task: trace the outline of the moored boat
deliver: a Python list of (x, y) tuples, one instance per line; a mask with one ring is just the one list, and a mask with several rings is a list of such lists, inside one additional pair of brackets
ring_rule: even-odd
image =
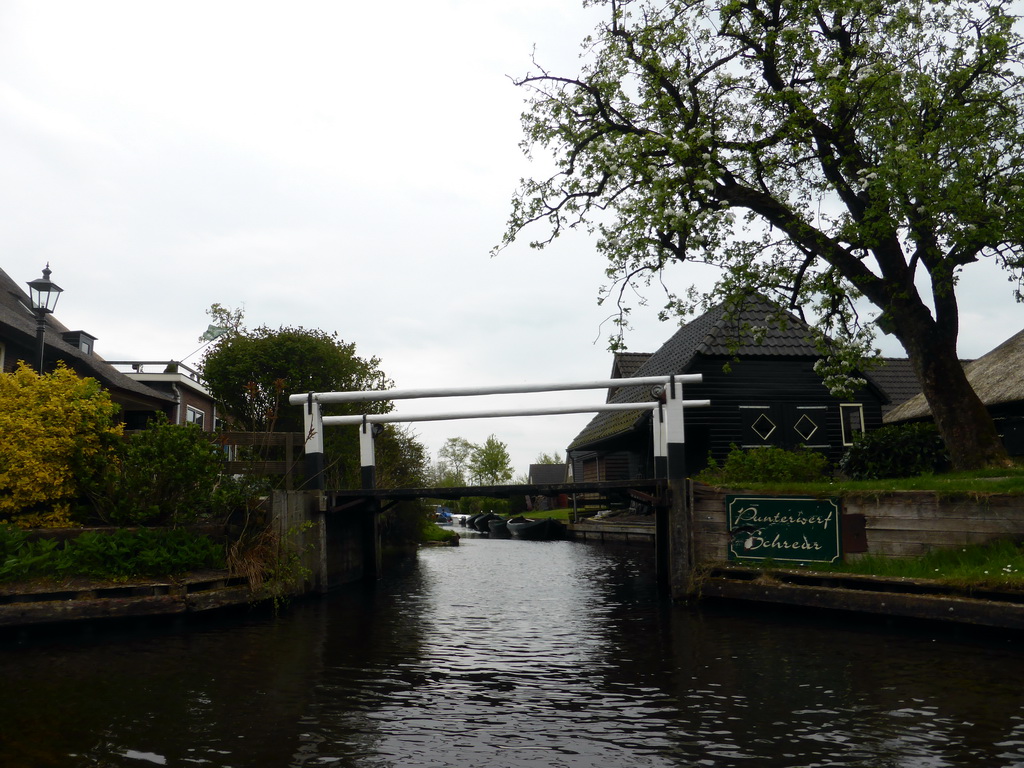
[(453, 517), (450, 510), (444, 506), (435, 507), (435, 522), (439, 525), (453, 525)]
[(552, 518), (530, 519), (520, 517), (508, 519), (507, 526), (510, 533), (515, 537), (526, 540), (556, 540), (564, 538), (566, 533), (566, 528), (564, 524)]
[(508, 518), (495, 517), (488, 521), (489, 532), (490, 538), (510, 538), (511, 534), (508, 528)]
[(492, 512), (488, 512), (477, 517), (473, 521), (473, 525), (480, 533), (489, 533), (489, 522), (493, 519), (499, 519), (501, 517)]

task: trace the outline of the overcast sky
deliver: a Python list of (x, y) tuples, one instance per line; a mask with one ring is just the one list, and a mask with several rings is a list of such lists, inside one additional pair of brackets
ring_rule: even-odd
[[(65, 325), (98, 336), (97, 352), (107, 359), (183, 359), (197, 349), (211, 303), (244, 308), (249, 327), (291, 325), (335, 331), (364, 357), (375, 356), (398, 387), (464, 386), (601, 379), (610, 373), (608, 309), (595, 303), (605, 268), (586, 235), (565, 237), (541, 253), (518, 243), (494, 258), (518, 180), (532, 170), (518, 147), (524, 95), (508, 78), (527, 72), (535, 45), (539, 61), (557, 71), (575, 73), (580, 42), (601, 15), (573, 0), (398, 0), (387, 3), (319, 2), (0, 1), (0, 266), (19, 283), (35, 279), (47, 261), (64, 292), (56, 314)], [(433, 454), (452, 435), (482, 443), (491, 432), (508, 444), (516, 472), (524, 472), (540, 452), (563, 451), (589, 415), (420, 423), (414, 429)], [(967, 271), (963, 289), (961, 356), (976, 358), (1021, 328), (1021, 313), (1003, 276), (985, 266)], [(602, 402), (602, 392), (401, 405), (400, 412)], [(652, 352), (675, 331), (650, 312), (637, 313), (629, 349)], [(676, 288), (689, 278), (678, 271), (669, 277)], [(903, 354), (888, 342), (886, 354)]]

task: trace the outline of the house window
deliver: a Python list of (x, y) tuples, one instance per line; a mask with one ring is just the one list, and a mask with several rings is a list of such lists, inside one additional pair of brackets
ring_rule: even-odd
[(201, 429), (204, 425), (205, 419), (205, 412), (192, 406), (187, 406), (186, 415), (186, 422), (188, 423), (197, 424)]
[(852, 445), (856, 434), (861, 433), (865, 431), (864, 423), (863, 404), (845, 404), (840, 404), (840, 413), (842, 429), (842, 435), (843, 445), (848, 446)]
[(95, 337), (83, 331), (69, 331), (62, 334), (62, 339), (68, 344), (78, 349), (85, 355), (92, 355), (94, 347)]
[(793, 430), (799, 438), (796, 442), (807, 448), (828, 448), (827, 436), (824, 427), (827, 417), (827, 406), (796, 406), (791, 415)]
[(779, 429), (779, 419), (775, 409), (770, 405), (739, 405), (741, 419), (742, 435), (742, 447), (749, 448), (773, 444), (777, 441)]

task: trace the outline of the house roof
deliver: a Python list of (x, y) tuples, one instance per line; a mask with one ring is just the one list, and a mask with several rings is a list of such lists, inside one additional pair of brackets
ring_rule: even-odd
[(882, 359), (882, 364), (866, 372), (865, 376), (875, 384), (885, 395), (889, 402), (881, 407), (883, 415), (905, 402), (920, 392), (920, 386), (909, 360), (905, 358), (893, 358), (887, 357)]
[[(965, 363), (964, 369), (969, 383), (985, 405), (990, 406), (1013, 402), (1024, 401), (1024, 380), (1019, 373), (1024, 362), (1024, 329), (979, 358)], [(931, 416), (931, 410), (923, 394), (920, 392), (890, 412), (883, 419), (887, 423), (923, 418)]]
[(614, 355), (612, 371), (612, 378), (626, 378), (634, 376), (636, 372), (652, 355), (652, 353), (630, 352), (619, 352)]
[[(174, 403), (175, 398), (133, 380), (110, 365), (96, 354), (86, 354), (77, 347), (64, 341), (62, 335), (71, 332), (50, 313), (44, 320), (46, 328), (45, 343), (55, 354), (80, 375), (95, 378), (124, 404), (130, 403), (145, 407), (156, 407), (163, 403)], [(23, 347), (31, 349), (36, 348), (37, 317), (32, 313), (29, 295), (0, 268), (0, 339), (7, 338)]]
[(531, 464), (529, 470), (529, 479), (531, 483), (540, 484), (559, 484), (566, 482), (567, 472), (567, 468), (565, 464)]
[[(611, 376), (612, 379), (621, 378), (630, 378), (634, 376), (637, 370), (644, 365), (653, 353), (626, 352), (619, 352), (614, 354)], [(611, 403), (611, 399), (618, 390), (618, 388), (610, 388), (605, 399)]]
[[(678, 374), (685, 373), (697, 355), (730, 357), (786, 357), (815, 358), (819, 356), (810, 328), (805, 322), (781, 309), (761, 296), (748, 297), (740, 308), (727, 304), (718, 305), (683, 326), (633, 374), (638, 377)], [(637, 410), (598, 413), (569, 445), (568, 450), (578, 450), (593, 446), (636, 428), (647, 411)], [(653, 398), (649, 387), (621, 387), (608, 401), (615, 403), (644, 402)]]

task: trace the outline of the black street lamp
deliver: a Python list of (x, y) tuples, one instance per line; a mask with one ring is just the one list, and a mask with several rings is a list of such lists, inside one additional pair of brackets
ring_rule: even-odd
[(43, 277), (29, 282), (31, 306), (37, 317), (37, 328), (36, 333), (39, 356), (39, 364), (37, 370), (39, 374), (43, 374), (44, 358), (45, 315), (53, 313), (62, 289), (50, 280), (51, 271), (48, 264), (42, 273)]

